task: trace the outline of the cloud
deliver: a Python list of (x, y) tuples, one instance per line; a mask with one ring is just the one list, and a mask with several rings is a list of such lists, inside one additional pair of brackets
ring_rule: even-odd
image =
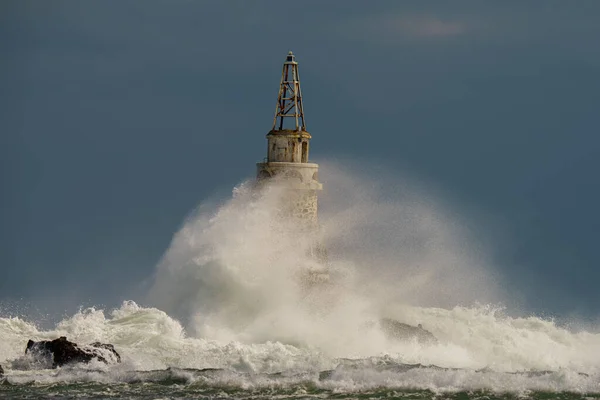
[(440, 37), (461, 35), (467, 31), (467, 26), (465, 22), (449, 21), (444, 21), (438, 18), (430, 16), (424, 16), (422, 17), (391, 17), (388, 21), (384, 21), (388, 26), (391, 34), (395, 32), (420, 37)]
[(445, 19), (429, 15), (390, 15), (388, 14), (371, 16), (365, 19), (357, 20), (350, 24), (354, 25), (354, 30), (371, 37), (392, 39), (409, 38), (441, 38), (458, 36), (467, 33), (470, 29), (470, 25), (464, 21)]

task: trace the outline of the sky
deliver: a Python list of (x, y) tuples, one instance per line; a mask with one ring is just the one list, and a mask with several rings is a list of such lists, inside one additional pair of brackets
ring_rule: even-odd
[(600, 319), (599, 267), (600, 141), (598, 126), (600, 99), (600, 2), (595, 0), (526, 2), (436, 1), (217, 1), (163, 0), (51, 1), (5, 0), (0, 3), (0, 304), (24, 302), (61, 310), (77, 304), (114, 304), (133, 296), (150, 276), (183, 220), (203, 199), (229, 195), (231, 187), (252, 176), (267, 147), (264, 136), (271, 127), (282, 63), (288, 50), (293, 50), (299, 62), (307, 125), (313, 136), (311, 158), (317, 161), (344, 159), (366, 160), (365, 168), (380, 163), (392, 174), (406, 172), (439, 189), (449, 201), (473, 219), (493, 244), (489, 256), (529, 312)]

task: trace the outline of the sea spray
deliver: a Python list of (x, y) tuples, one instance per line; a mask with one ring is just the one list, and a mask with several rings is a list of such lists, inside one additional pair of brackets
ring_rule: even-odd
[[(506, 295), (463, 224), (421, 188), (412, 187), (410, 180), (383, 178), (375, 182), (355, 172), (333, 165), (323, 167), (329, 177), (320, 212), (323, 236), (329, 248), (331, 283), (323, 290), (308, 290), (298, 281), (302, 269), (315, 267), (306, 252), (310, 242), (286, 233), (294, 231), (276, 218), (277, 189), (256, 195), (250, 182), (238, 185), (232, 198), (215, 208), (203, 207), (187, 220), (175, 237), (157, 269), (148, 302), (157, 308), (145, 307), (128, 300), (112, 311), (86, 307), (48, 331), (20, 318), (0, 318), (0, 364), (5, 365), (7, 382), (14, 384), (68, 382), (136, 383), (146, 382), (186, 384), (191, 390), (254, 391), (264, 396), (292, 391), (340, 393), (426, 389), (436, 392), (484, 390), (525, 393), (532, 391), (600, 393), (600, 334), (590, 331), (572, 332), (551, 321), (533, 316), (513, 317), (500, 304)], [(119, 366), (82, 365), (56, 370), (33, 370), (22, 355), (28, 339), (41, 340), (60, 336), (79, 343), (98, 341), (114, 344), (124, 360)], [(427, 328), (439, 339), (437, 344), (389, 340), (377, 325), (382, 316)]]
[[(407, 342), (389, 346), (388, 351), (364, 357), (331, 357), (315, 348), (299, 347), (279, 342), (243, 343), (236, 341), (226, 343), (187, 336), (179, 323), (158, 309), (142, 307), (128, 300), (119, 308), (110, 312), (94, 309), (86, 309), (62, 321), (55, 330), (39, 331), (32, 324), (16, 319), (0, 318), (0, 336), (14, 347), (14, 351), (0, 354), (0, 362), (5, 368), (9, 382), (19, 384), (35, 381), (39, 384), (87, 382), (120, 383), (177, 381), (185, 384), (247, 390), (290, 389), (296, 387), (313, 387), (336, 392), (347, 392), (420, 388), (443, 392), (489, 390), (502, 392), (545, 391), (591, 393), (600, 393), (600, 367), (597, 356), (600, 345), (600, 335), (586, 332), (574, 333), (557, 326), (553, 322), (534, 317), (514, 318), (504, 315), (498, 310), (483, 306), (479, 307), (443, 309), (404, 306), (402, 312), (427, 324), (440, 339), (440, 345), (423, 346), (415, 342)], [(100, 364), (76, 366), (57, 370), (25, 370), (17, 361), (28, 338), (41, 339), (61, 335), (83, 343), (92, 337), (113, 343), (123, 358), (123, 364), (112, 366)], [(217, 368), (221, 371), (202, 372), (202, 368)], [(426, 365), (437, 365), (445, 368), (427, 368)], [(410, 366), (420, 362), (424, 367)]]
[[(452, 306), (462, 302), (498, 300), (498, 290), (488, 278), (489, 274), (468, 251), (468, 239), (456, 223), (444, 215), (444, 209), (423, 194), (416, 193), (405, 180), (380, 178), (378, 183), (335, 165), (327, 166), (328, 186), (321, 209), (322, 236), (329, 249), (330, 284), (307, 291), (300, 277), (303, 271), (316, 268), (317, 261), (307, 255), (312, 238), (296, 233), (293, 220), (281, 219), (278, 210), (282, 193), (276, 185), (257, 193), (249, 181), (234, 189), (233, 198), (212, 211), (201, 206), (201, 212), (190, 218), (176, 235), (157, 270), (154, 286), (149, 295), (150, 302), (181, 320), (192, 335), (223, 341), (237, 340), (249, 343), (271, 340), (316, 347), (330, 354), (363, 356), (386, 350), (389, 344), (380, 330), (367, 328), (384, 316), (385, 306), (391, 303)], [(404, 320), (415, 325), (419, 321)]]

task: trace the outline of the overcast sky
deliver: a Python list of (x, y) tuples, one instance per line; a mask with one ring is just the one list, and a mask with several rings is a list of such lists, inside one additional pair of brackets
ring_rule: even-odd
[(0, 4), (0, 204), (0, 302), (23, 301), (66, 307), (71, 304), (115, 304), (134, 295), (138, 283), (148, 278), (186, 215), (206, 197), (228, 195), (230, 188), (254, 173), (254, 163), (265, 157), (265, 137), (272, 121), (282, 60), (291, 49), (300, 63), (307, 124), (314, 138), (311, 156), (316, 161), (353, 157), (384, 163), (391, 173), (408, 173), (437, 188), (459, 209), (483, 216), (479, 229), (495, 241), (490, 254), (494, 265), (523, 297), (524, 308), (536, 312), (597, 318), (600, 314), (600, 212), (600, 158), (600, 1), (581, 1), (320, 1), (58, 1), (3, 0)]

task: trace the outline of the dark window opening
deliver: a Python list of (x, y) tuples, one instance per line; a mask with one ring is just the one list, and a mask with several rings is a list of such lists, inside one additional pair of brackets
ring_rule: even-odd
[(308, 160), (308, 141), (307, 143), (306, 141), (302, 143), (302, 162), (306, 163)]

